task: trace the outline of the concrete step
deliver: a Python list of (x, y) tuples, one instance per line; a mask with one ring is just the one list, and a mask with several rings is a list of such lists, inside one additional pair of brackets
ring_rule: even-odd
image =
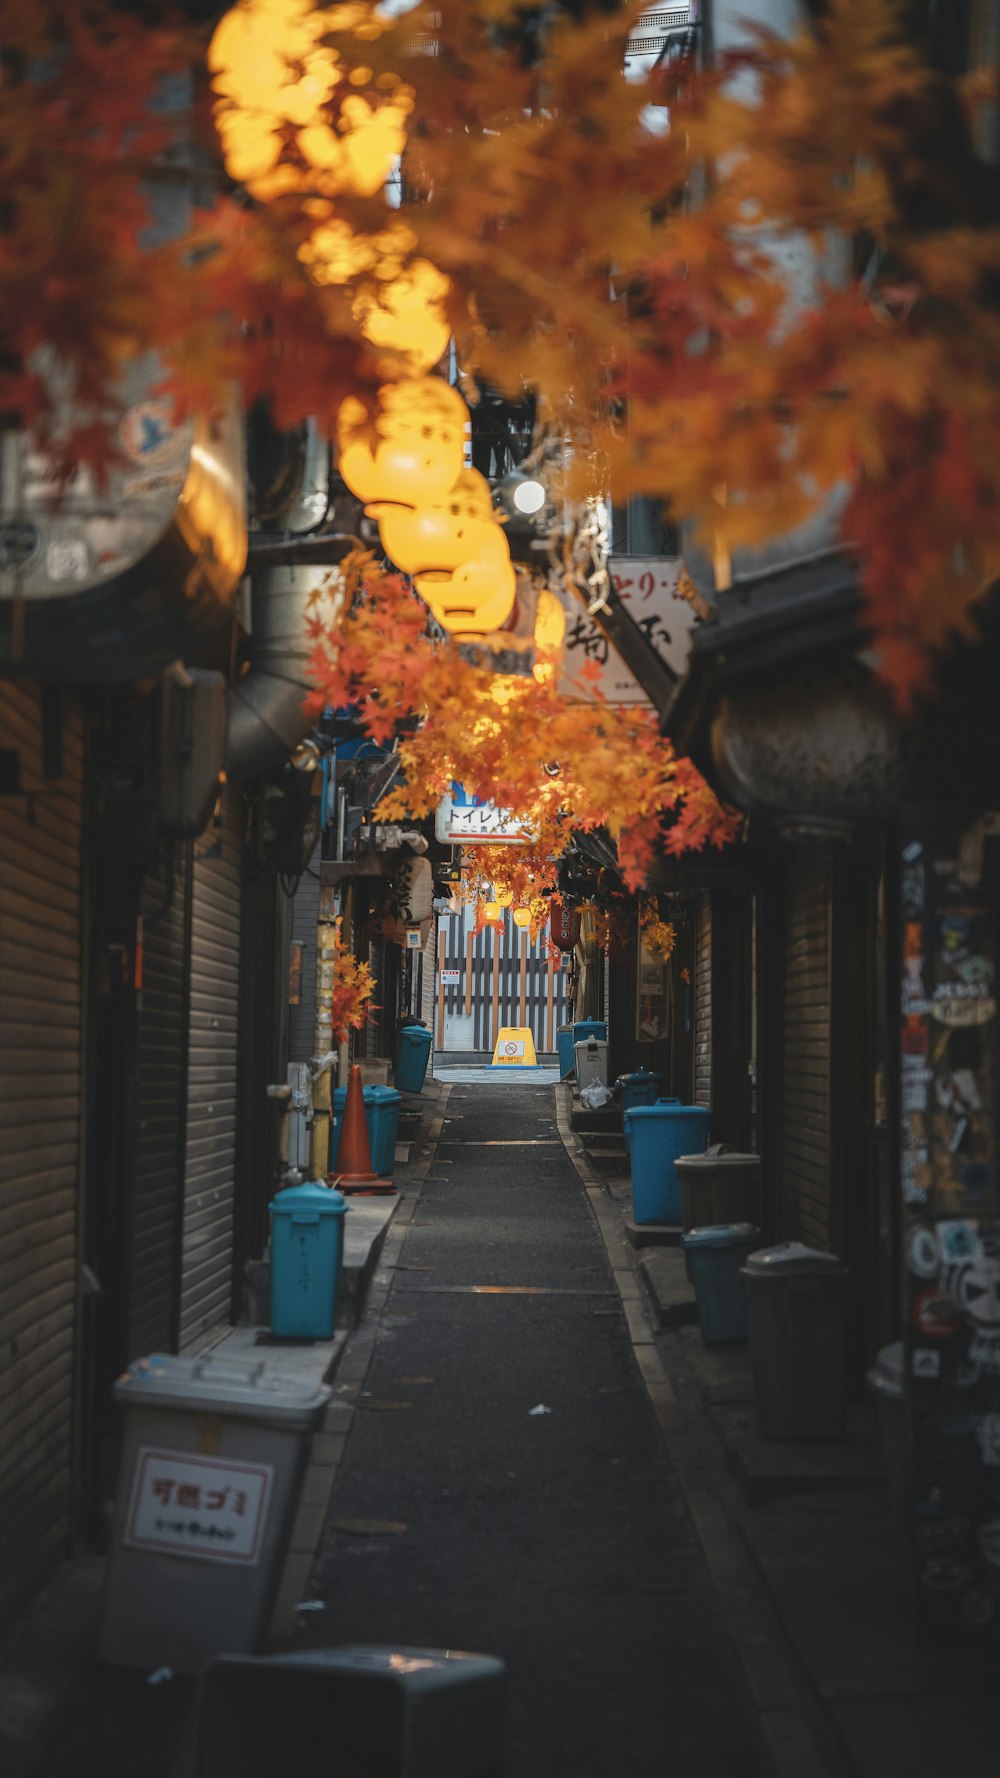
[(749, 1505), (758, 1505), (767, 1499), (795, 1494), (870, 1487), (884, 1479), (882, 1451), (871, 1409), (860, 1404), (849, 1404), (844, 1439), (779, 1441), (760, 1437), (752, 1404), (715, 1406), (709, 1411), (722, 1440), (726, 1461)]
[(570, 1112), (570, 1126), (573, 1131), (580, 1133), (597, 1133), (622, 1134), (622, 1117), (620, 1105), (610, 1105), (594, 1110), (589, 1110), (575, 1103)]
[(631, 1245), (637, 1249), (660, 1247), (679, 1248), (683, 1231), (682, 1224), (652, 1223), (637, 1224), (632, 1219), (625, 1222), (625, 1234)]
[(659, 1248), (642, 1252), (638, 1262), (638, 1269), (646, 1287), (657, 1323), (662, 1328), (675, 1328), (697, 1321), (697, 1310), (693, 1285), (687, 1278), (683, 1256), (679, 1249)]

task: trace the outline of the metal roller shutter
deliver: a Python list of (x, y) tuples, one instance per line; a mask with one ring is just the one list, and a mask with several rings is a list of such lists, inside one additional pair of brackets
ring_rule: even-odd
[(694, 1103), (703, 1106), (711, 1106), (712, 1058), (712, 919), (709, 893), (702, 893), (698, 898), (695, 912), (694, 1051)]
[(56, 750), (48, 776), (43, 774), (42, 695), (34, 686), (5, 683), (0, 691), (0, 746), (17, 751), (21, 792), (0, 797), (0, 1348), (0, 1496), (4, 1504), (0, 1533), (0, 1623), (9, 1621), (64, 1554), (71, 1531), (79, 1172), (81, 1136), (81, 839), (85, 744), (81, 711), (56, 694)]
[(242, 849), (242, 797), (231, 787), (224, 798), (221, 826), (211, 825), (195, 844), (193, 883), (186, 1159), (183, 1217), (179, 1347), (188, 1349), (229, 1318), (232, 1290)]
[(829, 1229), (830, 1119), (829, 1096), (831, 972), (830, 967), (831, 905), (831, 859), (828, 846), (815, 844), (792, 854), (789, 865), (786, 898), (778, 1218), (780, 1238), (798, 1238), (812, 1245), (827, 1246)]
[(128, 1352), (133, 1357), (175, 1347), (178, 1300), (178, 1251), (181, 1211), (180, 1181), (184, 1167), (188, 994), (192, 859), (190, 842), (178, 846), (144, 881), (141, 902), (143, 925), (143, 976), (138, 1022), (137, 1114), (138, 1118), (133, 1203)]

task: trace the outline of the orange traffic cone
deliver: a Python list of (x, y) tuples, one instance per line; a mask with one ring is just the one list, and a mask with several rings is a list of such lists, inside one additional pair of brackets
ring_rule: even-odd
[(338, 1189), (345, 1194), (392, 1194), (396, 1189), (391, 1179), (378, 1176), (373, 1170), (370, 1143), (365, 1114), (360, 1065), (353, 1064), (350, 1073), (339, 1146), (336, 1175), (331, 1175)]

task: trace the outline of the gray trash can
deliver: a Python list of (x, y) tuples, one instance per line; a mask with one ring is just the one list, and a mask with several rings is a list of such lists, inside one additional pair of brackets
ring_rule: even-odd
[(847, 1271), (835, 1255), (792, 1241), (751, 1253), (744, 1268), (747, 1287), (749, 1342), (758, 1429), (761, 1436), (777, 1439), (836, 1439), (844, 1436), (846, 1403), (844, 1320), (844, 1282)]
[(222, 1358), (155, 1356), (135, 1362), (113, 1387), (125, 1417), (118, 1497), (97, 1645), (98, 1658), (114, 1664), (149, 1669), (166, 1666), (181, 1674), (196, 1674), (206, 1658), (224, 1651), (253, 1652), (264, 1645), (311, 1442), (331, 1392), (321, 1384), (253, 1362), (239, 1363)]
[(196, 1715), (196, 1758), (194, 1778), (320, 1778), (321, 1772), (371, 1778), (500, 1778), (507, 1682), (505, 1666), (494, 1657), (452, 1650), (362, 1645), (304, 1651), (257, 1660), (223, 1657), (206, 1667), (199, 1690)]
[(677, 1157), (674, 1166), (681, 1184), (682, 1202), (682, 1224), (685, 1232), (695, 1228), (746, 1221), (760, 1227), (761, 1191), (760, 1156), (753, 1154), (730, 1151), (724, 1144), (714, 1144), (704, 1152)]

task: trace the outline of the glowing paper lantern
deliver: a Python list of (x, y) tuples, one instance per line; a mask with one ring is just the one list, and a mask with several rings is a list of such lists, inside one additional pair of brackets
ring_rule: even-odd
[[(382, 189), (406, 141), (406, 123), (414, 102), (413, 91), (395, 74), (386, 72), (375, 78), (370, 67), (345, 65), (339, 50), (321, 40), (332, 30), (351, 27), (350, 9), (317, 7), (312, 0), (241, 0), (219, 22), (206, 55), (217, 98), (214, 111), (227, 171), (263, 202), (290, 191), (373, 195)], [(353, 26), (356, 40), (379, 35), (386, 26), (373, 15), (359, 15)]]
[(478, 471), (463, 467), (448, 489), (436, 497), (409, 509), (396, 507), (377, 513), (383, 546), (395, 565), (410, 575), (429, 572), (450, 573), (478, 554), (485, 532), (495, 533), (503, 540), (502, 531), (496, 519), (489, 484)]
[(534, 632), (535, 643), (538, 648), (548, 651), (553, 651), (561, 647), (566, 633), (566, 614), (558, 597), (546, 588), (542, 588), (538, 595)]
[(355, 495), (366, 502), (416, 505), (445, 493), (461, 470), (467, 409), (459, 394), (439, 378), (413, 378), (382, 387), (373, 424), (360, 401), (350, 396), (342, 405), (337, 420), (338, 466), (344, 481)]
[(365, 337), (376, 347), (406, 354), (416, 370), (425, 370), (436, 364), (446, 350), (450, 336), (450, 328), (442, 305), (450, 289), (449, 279), (426, 259), (418, 259), (411, 262), (399, 276), (369, 282), (359, 291), (352, 308)]
[(522, 929), (526, 928), (530, 925), (532, 917), (529, 907), (518, 907), (513, 910), (512, 917), (514, 924), (518, 927)]
[(493, 534), (487, 533), (483, 540), (482, 553), (450, 574), (431, 571), (413, 576), (416, 589), (443, 628), (460, 637), (484, 636), (501, 628), (513, 610), (516, 593), (516, 578), (502, 533), (498, 530)]
[(417, 240), (411, 229), (401, 221), (392, 221), (384, 230), (368, 235), (357, 235), (345, 219), (335, 215), (332, 204), (327, 204), (310, 237), (297, 250), (299, 259), (307, 265), (316, 283), (343, 284), (378, 267), (380, 277), (397, 275)]

